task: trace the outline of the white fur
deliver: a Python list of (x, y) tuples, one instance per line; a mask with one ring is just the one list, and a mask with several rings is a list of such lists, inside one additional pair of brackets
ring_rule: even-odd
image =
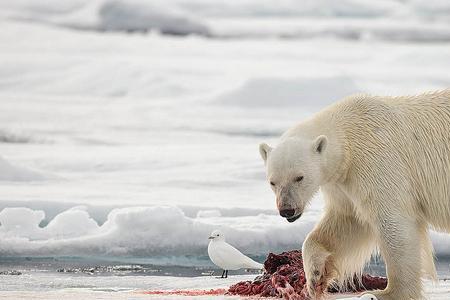
[[(386, 290), (374, 293), (379, 300), (406, 300), (423, 298), (421, 278), (426, 275), (434, 279), (436, 275), (433, 259), (433, 251), (428, 234), (429, 225), (437, 230), (450, 231), (450, 89), (416, 96), (394, 97), (381, 97), (362, 95), (351, 96), (325, 109), (284, 133), (278, 145), (273, 149), (263, 143), (259, 149), (267, 167), (267, 176), (277, 197), (278, 208), (294, 208), (296, 217), (301, 214), (312, 197), (320, 188), (325, 198), (325, 214), (303, 244), (303, 255), (308, 287), (311, 293), (319, 298), (327, 285), (336, 281), (341, 283), (359, 273), (374, 251), (379, 250), (386, 263), (389, 283)], [(295, 181), (302, 175), (304, 180)]]

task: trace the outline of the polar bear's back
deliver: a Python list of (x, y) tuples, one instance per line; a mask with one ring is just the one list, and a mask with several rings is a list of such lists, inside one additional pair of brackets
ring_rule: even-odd
[(404, 114), (404, 128), (403, 132), (404, 138), (400, 141), (404, 142), (403, 158), (409, 171), (411, 190), (420, 210), (428, 222), (441, 229), (450, 229), (450, 90), (424, 95), (411, 98), (400, 99), (395, 103)]
[(368, 193), (380, 193), (381, 187), (386, 187), (391, 195), (386, 195), (394, 206), (404, 210), (410, 210), (412, 215), (419, 215), (437, 228), (450, 230), (450, 90), (443, 91), (415, 96), (397, 97), (385, 97), (357, 96), (348, 98), (334, 108), (333, 126), (341, 128), (345, 131), (344, 135), (349, 143), (348, 149), (351, 153), (351, 169), (349, 173), (353, 178), (354, 184), (360, 185)]

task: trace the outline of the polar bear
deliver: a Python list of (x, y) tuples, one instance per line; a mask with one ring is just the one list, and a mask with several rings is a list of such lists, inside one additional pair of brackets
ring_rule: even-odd
[(436, 278), (432, 246), (428, 233), (429, 227), (442, 231), (450, 232), (450, 89), (416, 96), (386, 97), (362, 95), (351, 96), (326, 108), (283, 134), (278, 145), (274, 149), (264, 143), (260, 145), (260, 154), (265, 162), (268, 181), (276, 196), (277, 207), (281, 216), (292, 222), (300, 217), (313, 196), (320, 188), (325, 198), (325, 210), (324, 215), (303, 243), (303, 254), (308, 290), (315, 299), (321, 298), (331, 282), (343, 282), (359, 273), (374, 251), (380, 251), (386, 264), (388, 283), (387, 289), (373, 293), (381, 300), (399, 300), (422, 299), (422, 277)]

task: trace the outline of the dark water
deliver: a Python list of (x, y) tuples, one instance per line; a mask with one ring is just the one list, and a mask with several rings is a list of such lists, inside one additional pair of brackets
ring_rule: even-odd
[[(131, 276), (138, 275), (192, 277), (201, 276), (221, 275), (222, 271), (213, 265), (205, 258), (195, 258), (191, 259), (191, 263), (184, 257), (178, 259), (181, 265), (176, 264), (177, 258), (165, 259), (173, 262), (167, 265), (162, 258), (161, 264), (149, 263), (147, 262), (157, 260), (153, 258), (146, 259), (144, 258), (107, 258), (85, 257), (0, 257), (0, 274), (6, 274), (17, 275), (17, 273), (44, 272), (78, 275), (105, 276), (122, 276), (126, 275)], [(258, 274), (258, 271), (252, 270), (240, 270), (236, 271), (230, 271), (229, 274), (237, 275), (250, 274)]]
[[(20, 273), (39, 272), (45, 272), (78, 275), (103, 276), (132, 276), (136, 275), (193, 277), (202, 276), (220, 275), (222, 271), (210, 263), (207, 257), (185, 258), (171, 258), (163, 264), (153, 263), (159, 259), (151, 258), (107, 258), (85, 257), (0, 257), (0, 274), (7, 274), (16, 275)], [(385, 266), (383, 260), (375, 259), (365, 268), (365, 272), (377, 276), (385, 276)], [(441, 258), (436, 261), (436, 266), (439, 278), (450, 278), (450, 258)], [(229, 274), (236, 275), (258, 273), (258, 271), (252, 270), (239, 270), (237, 271), (230, 271)], [(263, 262), (265, 257), (252, 257), (258, 261)], [(164, 258), (159, 260), (164, 263)], [(177, 260), (182, 264), (177, 264)]]

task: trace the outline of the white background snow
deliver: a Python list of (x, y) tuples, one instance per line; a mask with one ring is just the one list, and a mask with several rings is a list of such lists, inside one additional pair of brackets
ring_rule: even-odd
[[(265, 256), (266, 252), (297, 248), (320, 216), (322, 204), (320, 193), (304, 217), (291, 225), (277, 215), (273, 196), (264, 177), (264, 168), (258, 152), (259, 142), (275, 143), (277, 136), (290, 126), (344, 96), (362, 92), (385, 95), (410, 94), (450, 87), (450, 3), (444, 0), (374, 1), (353, 0), (339, 1), (248, 0), (242, 1), (174, 0), (167, 1), (121, 0), (13, 1), (1, 0), (0, 9), (0, 257), (51, 256), (198, 257), (206, 255), (207, 236), (213, 228), (222, 228), (230, 242), (248, 254)], [(450, 235), (432, 234), (438, 256), (450, 256)], [(197, 260), (181, 259), (177, 263), (192, 264)]]

